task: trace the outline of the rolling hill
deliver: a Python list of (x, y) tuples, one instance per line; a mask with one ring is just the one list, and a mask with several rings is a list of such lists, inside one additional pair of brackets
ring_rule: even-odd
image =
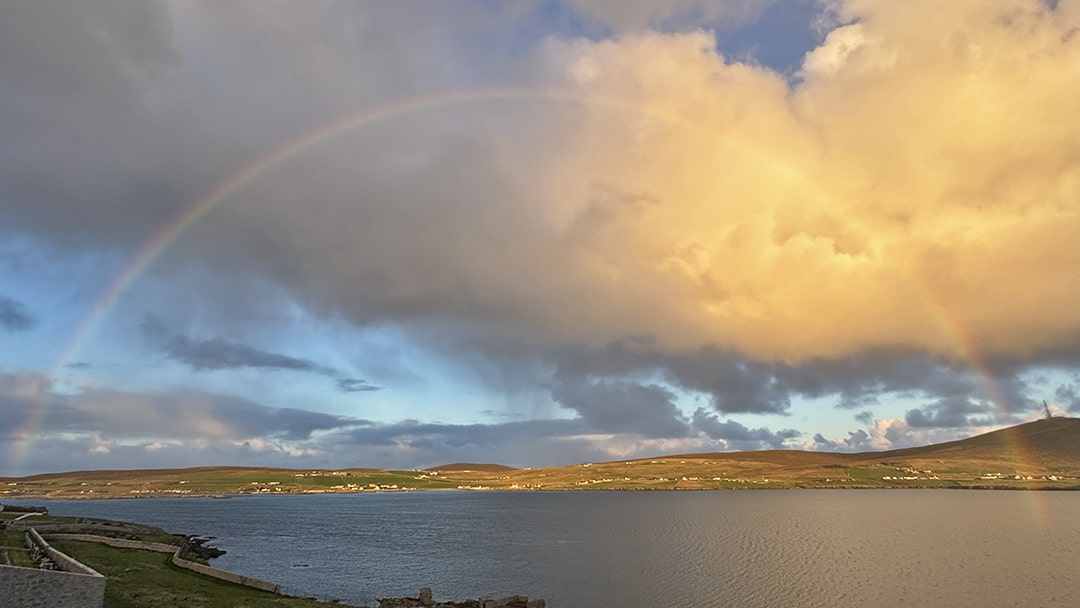
[(685, 454), (621, 461), (579, 464), (561, 467), (520, 469), (493, 464), (453, 463), (426, 470), (355, 469), (302, 471), (276, 468), (210, 467), (179, 469), (55, 473), (18, 478), (0, 478), (0, 498), (90, 498), (115, 497), (218, 496), (237, 494), (332, 493), (445, 489), (494, 490), (576, 490), (580, 489), (653, 490), (773, 488), (947, 488), (1080, 489), (1080, 419), (1054, 418), (1026, 423), (957, 441), (881, 452), (839, 453), (779, 450)]

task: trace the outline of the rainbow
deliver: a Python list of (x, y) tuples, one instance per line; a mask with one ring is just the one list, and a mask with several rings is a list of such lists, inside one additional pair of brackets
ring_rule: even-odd
[[(920, 292), (922, 298), (945, 333), (949, 342), (957, 347), (959, 358), (968, 365), (979, 380), (983, 394), (1000, 414), (1007, 415), (1014, 413), (996, 378), (995, 374), (977, 346), (976, 339), (967, 328), (966, 324), (944, 304), (922, 275), (911, 274), (907, 276)], [(1017, 463), (1022, 466), (1036, 461), (1029, 448), (1020, 436), (1011, 432), (1006, 432), (1005, 437)], [(1049, 525), (1048, 507), (1041, 492), (1025, 492), (1030, 498), (1034, 523), (1044, 529)]]
[(145, 243), (141, 249), (99, 295), (54, 364), (54, 370), (61, 369), (71, 362), (105, 319), (108, 313), (137, 280), (185, 231), (239, 191), (269, 171), (309, 150), (350, 132), (390, 119), (417, 112), (483, 102), (501, 101), (519, 102), (538, 101), (600, 107), (644, 115), (667, 123), (684, 125), (688, 122), (678, 115), (623, 100), (593, 96), (559, 90), (537, 89), (502, 89), (497, 88), (448, 92), (398, 101), (360, 111), (299, 135), (260, 157), (217, 183), (209, 191), (186, 207), (184, 211), (168, 225)]
[[(638, 115), (670, 124), (686, 126), (690, 123), (681, 116), (636, 102), (585, 94), (568, 90), (536, 88), (482, 88), (451, 91), (399, 100), (364, 109), (298, 135), (222, 179), (202, 196), (191, 203), (170, 223), (148, 240), (98, 295), (53, 363), (51, 376), (55, 378), (74, 360), (93, 337), (116, 304), (132, 287), (143, 273), (186, 231), (208, 214), (261, 176), (309, 150), (350, 132), (384, 121), (415, 113), (484, 102), (541, 102), (603, 108)], [(13, 471), (17, 469), (39, 425), (48, 404), (39, 403), (14, 435), (24, 439), (15, 441), (15, 456), (9, 460)]]
[[(545, 102), (599, 107), (640, 115), (671, 124), (685, 126), (691, 123), (683, 117), (635, 102), (594, 96), (566, 90), (527, 88), (487, 88), (444, 92), (400, 100), (364, 109), (298, 135), (220, 180), (201, 197), (193, 201), (169, 224), (147, 241), (100, 293), (53, 364), (53, 378), (73, 361), (93, 337), (116, 304), (165, 251), (193, 225), (261, 176), (302, 154), (343, 135), (377, 123), (414, 113), (484, 102)], [(958, 347), (960, 356), (970, 363), (974, 372), (979, 376), (988, 399), (1002, 412), (1008, 411), (1005, 398), (993, 375), (964, 327), (938, 299), (923, 281), (915, 279), (916, 284), (942, 327)], [(47, 402), (38, 404), (16, 436), (25, 438), (15, 442), (16, 457), (11, 459), (13, 470), (17, 469), (47, 407)], [(1018, 442), (1014, 447), (1021, 463), (1029, 460)]]

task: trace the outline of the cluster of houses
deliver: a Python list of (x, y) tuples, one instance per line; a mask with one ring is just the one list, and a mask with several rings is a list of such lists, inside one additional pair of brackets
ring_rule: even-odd
[(1049, 481), (1064, 481), (1067, 477), (1056, 475), (1049, 475), (1037, 476), (1018, 474), (995, 473), (987, 472), (980, 476), (980, 480), (1015, 480), (1030, 481), (1034, 480)]
[(935, 471), (929, 469), (921, 470), (911, 467), (906, 466), (895, 469), (899, 473), (903, 473), (900, 475), (888, 475), (880, 477), (882, 480), (891, 481), (904, 481), (927, 480), (937, 480), (941, 478), (933, 472)]
[[(345, 483), (322, 488), (305, 487), (302, 492), (307, 493), (352, 493), (386, 491), (396, 492), (413, 490), (417, 488), (402, 486), (395, 484), (383, 484), (373, 483), (367, 484)], [(242, 493), (279, 493), (284, 491), (279, 481), (259, 482), (250, 482), (251, 487)]]

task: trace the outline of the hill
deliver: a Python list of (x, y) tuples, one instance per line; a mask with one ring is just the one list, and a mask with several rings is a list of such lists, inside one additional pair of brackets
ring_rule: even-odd
[(954, 469), (1029, 476), (1077, 476), (1080, 471), (1080, 418), (1050, 418), (1026, 423), (961, 440), (913, 448), (857, 455), (868, 461), (884, 461), (898, 458), (928, 466), (941, 465)]
[(184, 496), (225, 496), (234, 494), (345, 493), (442, 489), (555, 490), (580, 489), (639, 490), (765, 488), (941, 488), (1080, 489), (1080, 419), (1055, 418), (1035, 421), (952, 442), (880, 452), (838, 453), (779, 450), (686, 454), (640, 459), (521, 470), (497, 464), (451, 463), (423, 471), (363, 469), (301, 471), (270, 468), (218, 467), (132, 471), (90, 471), (48, 474), (19, 478), (0, 478), (0, 498), (81, 498)]
[(955, 441), (919, 447), (875, 453), (882, 457), (928, 458), (932, 457), (998, 459), (1018, 456), (1041, 463), (1060, 462), (1066, 463), (1080, 458), (1080, 418), (1051, 418), (1038, 420)]
[(468, 463), (460, 462), (458, 463), (451, 463), (429, 468), (428, 471), (452, 472), (463, 471), (496, 472), (512, 471), (517, 470), (513, 467), (499, 464), (485, 463)]

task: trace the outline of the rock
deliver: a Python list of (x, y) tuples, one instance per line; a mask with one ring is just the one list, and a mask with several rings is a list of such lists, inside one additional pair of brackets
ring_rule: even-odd
[(213, 537), (193, 536), (186, 537), (184, 550), (202, 559), (207, 560), (224, 555), (226, 551), (213, 547), (205, 546), (205, 543), (212, 541)]
[(380, 608), (546, 608), (544, 600), (540, 599), (530, 602), (526, 596), (515, 595), (493, 600), (490, 596), (485, 596), (477, 600), (435, 602), (429, 588), (421, 588), (419, 598), (382, 598), (378, 600)]
[(418, 598), (382, 598), (378, 599), (379, 603), (379, 608), (418, 608), (422, 606)]
[(538, 599), (527, 601), (527, 608), (546, 608), (546, 604), (545, 599), (539, 598)]

